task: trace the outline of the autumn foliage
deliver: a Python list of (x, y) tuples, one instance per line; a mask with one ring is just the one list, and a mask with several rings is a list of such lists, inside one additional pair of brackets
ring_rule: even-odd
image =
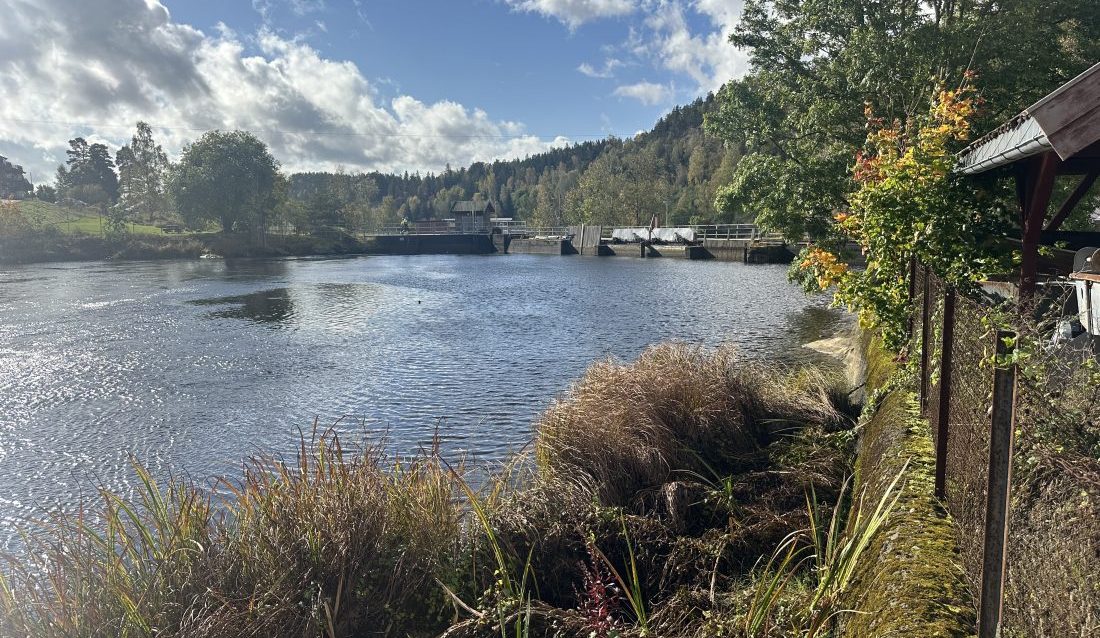
[[(970, 282), (992, 262), (983, 244), (993, 214), (981, 210), (970, 188), (954, 175), (955, 153), (972, 135), (971, 123), (981, 102), (966, 79), (959, 89), (938, 89), (927, 113), (905, 122), (884, 122), (866, 108), (868, 134), (864, 148), (857, 152), (851, 172), (853, 190), (847, 199), (847, 207), (834, 213), (834, 240), (809, 247), (797, 264), (802, 280), (824, 290), (835, 287), (835, 301), (858, 313), (862, 326), (880, 329), (891, 348), (901, 348), (908, 313), (907, 274), (911, 256), (915, 256), (953, 282)], [(866, 265), (862, 268), (851, 268), (853, 258), (840, 247), (856, 244)]]

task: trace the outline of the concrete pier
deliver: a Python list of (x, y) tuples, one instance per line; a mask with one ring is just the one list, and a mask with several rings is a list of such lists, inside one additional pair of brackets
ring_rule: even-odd
[(579, 254), (571, 241), (567, 239), (525, 238), (515, 238), (508, 242), (507, 250), (508, 254), (525, 254), (570, 255)]
[(655, 244), (645, 245), (643, 254), (643, 244), (636, 243), (608, 244), (601, 245), (597, 253), (601, 256), (644, 258), (673, 258), (695, 260), (710, 260), (749, 263), (790, 263), (796, 254), (787, 246), (778, 242), (763, 242), (747, 240), (719, 240), (705, 240), (702, 244)]

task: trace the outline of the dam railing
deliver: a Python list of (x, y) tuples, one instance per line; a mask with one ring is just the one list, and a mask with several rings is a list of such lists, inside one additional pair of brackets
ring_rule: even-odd
[[(488, 224), (456, 222), (452, 220), (418, 221), (407, 225), (390, 225), (364, 234), (369, 235), (423, 235), (486, 234), (498, 232), (514, 236), (531, 237), (565, 237), (573, 233), (578, 226), (533, 226), (524, 221), (494, 221)], [(675, 227), (693, 230), (695, 241), (714, 240), (770, 240), (777, 241), (783, 239), (779, 234), (766, 232), (754, 224), (713, 224), (709, 225), (684, 225)], [(603, 224), (601, 239), (611, 241), (616, 226)]]

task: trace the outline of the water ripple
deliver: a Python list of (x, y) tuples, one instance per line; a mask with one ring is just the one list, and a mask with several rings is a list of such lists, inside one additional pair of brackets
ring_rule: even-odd
[(422, 256), (327, 260), (203, 261), (33, 266), (0, 272), (0, 548), (11, 541), (14, 523), (73, 503), (99, 485), (125, 491), (133, 489), (132, 458), (161, 475), (173, 471), (201, 479), (238, 469), (242, 460), (258, 451), (293, 456), (298, 432), (351, 415), (338, 426), (351, 437), (382, 436), (396, 451), (408, 452), (429, 444), (437, 431), (447, 451), (482, 461), (496, 461), (530, 441), (532, 420), (594, 360), (606, 357), (629, 360), (650, 344), (669, 339), (704, 345), (735, 343), (749, 355), (803, 356), (794, 344), (837, 321), (837, 316), (787, 283), (783, 267), (698, 262), (525, 256), (483, 257)]

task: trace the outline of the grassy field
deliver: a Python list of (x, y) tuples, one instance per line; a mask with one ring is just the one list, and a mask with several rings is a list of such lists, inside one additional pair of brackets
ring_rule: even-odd
[[(66, 233), (97, 235), (103, 235), (103, 220), (94, 207), (69, 207), (33, 199), (17, 201), (17, 210), (30, 221), (38, 226), (53, 226)], [(161, 235), (165, 234), (159, 227), (146, 224), (134, 223), (129, 225), (130, 233), (138, 235)]]

